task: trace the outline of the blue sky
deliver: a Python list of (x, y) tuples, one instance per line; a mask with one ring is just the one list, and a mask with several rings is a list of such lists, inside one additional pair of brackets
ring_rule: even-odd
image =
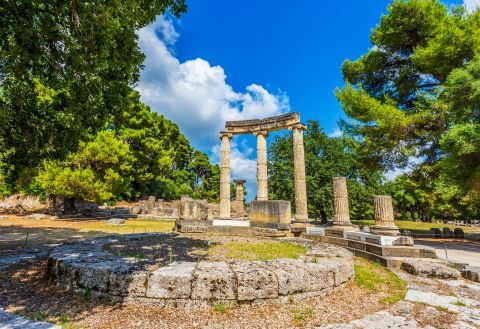
[[(384, 0), (364, 1), (353, 0), (337, 2), (313, 0), (210, 0), (194, 1), (187, 1), (189, 9), (180, 19), (159, 17), (155, 23), (139, 32), (140, 45), (146, 56), (145, 66), (138, 88), (144, 101), (157, 111), (178, 124), (194, 146), (208, 153), (214, 162), (218, 161), (218, 134), (226, 120), (243, 119), (275, 115), (290, 111), (298, 111), (304, 123), (309, 119), (317, 119), (328, 134), (338, 133), (337, 121), (345, 115), (334, 95), (335, 88), (344, 85), (340, 68), (344, 59), (355, 59), (365, 53), (371, 45), (369, 39), (370, 31), (379, 21), (389, 2)], [(251, 136), (234, 138), (232, 150), (232, 178), (246, 178), (249, 200), (255, 196), (255, 139)], [(480, 0), (464, 0), (467, 6), (478, 4)], [(446, 4), (462, 4), (463, 0), (456, 0)]]

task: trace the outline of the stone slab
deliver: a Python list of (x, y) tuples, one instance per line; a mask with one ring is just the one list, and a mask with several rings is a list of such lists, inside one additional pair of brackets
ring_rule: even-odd
[(462, 271), (462, 277), (463, 277), (468, 280), (476, 282), (480, 282), (480, 267), (476, 266), (466, 266)]
[(325, 236), (325, 228), (321, 227), (306, 227), (306, 233), (308, 234), (312, 234), (316, 235)]
[(270, 298), (274, 298), (278, 297), (278, 282), (274, 272), (260, 265), (261, 263), (241, 261), (231, 263), (231, 267), (237, 277), (238, 287), (238, 300), (242, 301), (246, 300), (250, 300)]
[(244, 227), (249, 227), (250, 225), (250, 221), (248, 220), (230, 220), (214, 219), (212, 224), (214, 225), (212, 226), (225, 226)]
[(14, 315), (10, 314), (6, 312), (2, 309), (0, 309), (0, 329), (62, 329), (62, 327), (50, 323), (30, 320), (22, 316)]
[(192, 262), (174, 262), (166, 266), (161, 268), (149, 274), (146, 296), (150, 298), (165, 298), (169, 299), (178, 298), (190, 298), (192, 290), (191, 285), (196, 264)]
[(429, 277), (434, 277), (444, 279), (455, 279), (459, 278), (461, 274), (457, 269), (451, 268), (444, 264), (440, 262), (436, 262), (413, 260), (405, 259), (401, 267), (403, 270), (411, 274), (420, 276)]
[(233, 272), (226, 262), (199, 262), (193, 277), (191, 299), (208, 299), (227, 300), (236, 299), (237, 291), (237, 283)]
[(270, 200), (260, 201), (256, 200), (251, 202), (250, 214), (252, 226), (254, 222), (266, 223), (291, 224), (291, 206), (290, 201), (280, 200)]

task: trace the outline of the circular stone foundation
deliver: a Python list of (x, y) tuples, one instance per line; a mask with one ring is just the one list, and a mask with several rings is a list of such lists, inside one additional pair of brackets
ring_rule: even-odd
[[(216, 244), (220, 245), (235, 240), (243, 241), (240, 237), (209, 237), (204, 239), (176, 234), (134, 234), (128, 235), (87, 240), (79, 243), (65, 244), (53, 250), (48, 259), (47, 274), (53, 281), (66, 288), (83, 290), (119, 298), (126, 302), (142, 303), (172, 307), (199, 307), (208, 306), (221, 302), (227, 305), (244, 304), (283, 303), (310, 297), (323, 296), (350, 281), (354, 274), (353, 255), (344, 248), (297, 238), (289, 238), (262, 240), (286, 242), (300, 246), (293, 258), (283, 258), (263, 260), (252, 260), (232, 259), (221, 253), (208, 254), (208, 247)], [(254, 243), (255, 239), (242, 239)]]

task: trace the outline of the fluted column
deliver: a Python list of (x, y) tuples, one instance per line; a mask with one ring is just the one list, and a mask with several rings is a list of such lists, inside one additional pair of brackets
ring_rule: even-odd
[(394, 222), (394, 214), (392, 200), (391, 196), (385, 195), (378, 195), (374, 197), (374, 211), (375, 225), (371, 227), (372, 232), (377, 234), (390, 235), (399, 235), (399, 231), (397, 227)]
[(243, 202), (244, 200), (244, 185), (246, 181), (247, 180), (237, 179), (233, 181), (236, 185), (236, 201)]
[(220, 133), (221, 145), (221, 166), (220, 189), (220, 205), (219, 214), (220, 218), (226, 219), (230, 219), (231, 210), (230, 197), (230, 139), (233, 134), (225, 133)]
[(298, 222), (308, 222), (307, 201), (306, 179), (305, 168), (304, 143), (303, 131), (307, 128), (302, 124), (298, 124), (291, 127), (293, 138), (294, 171), (295, 200), (295, 211), (296, 209), (295, 220)]
[(346, 177), (333, 177), (333, 185), (334, 207), (334, 212), (333, 226), (350, 226), (352, 225), (350, 221), (349, 212), (348, 194), (346, 181)]
[(267, 161), (267, 152), (266, 137), (268, 137), (268, 131), (259, 131), (254, 133), (257, 138), (257, 196), (256, 200), (263, 201), (268, 200), (268, 184)]

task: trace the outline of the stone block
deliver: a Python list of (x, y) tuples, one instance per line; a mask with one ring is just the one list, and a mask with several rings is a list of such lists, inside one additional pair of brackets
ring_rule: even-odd
[(196, 269), (193, 278), (191, 299), (202, 299), (225, 300), (236, 299), (237, 285), (234, 273), (230, 268), (226, 262), (200, 262)]
[(274, 272), (271, 271), (254, 262), (239, 261), (231, 264), (231, 267), (237, 277), (238, 287), (238, 300), (242, 301), (245, 300), (250, 300), (270, 298), (274, 298), (278, 297), (278, 282)]
[(309, 281), (310, 273), (297, 261), (289, 259), (279, 259), (275, 260), (262, 262), (262, 266), (274, 272), (278, 280), (279, 291), (279, 295), (284, 296), (297, 293), (302, 293), (310, 290), (309, 285)]
[(182, 197), (182, 198), (179, 204), (179, 218), (182, 220), (208, 220), (208, 212), (209, 208), (207, 200), (198, 200), (187, 197)]
[(96, 291), (103, 292), (107, 292), (109, 284), (110, 269), (108, 265), (102, 264), (91, 264), (80, 266), (73, 266), (78, 272), (78, 278), (77, 283), (79, 287)]
[(108, 220), (107, 219), (107, 223), (108, 225), (121, 226), (125, 225), (125, 219), (119, 218), (112, 218)]
[(459, 278), (461, 274), (458, 270), (451, 268), (444, 264), (440, 262), (425, 261), (415, 260), (407, 260), (409, 259), (403, 261), (401, 268), (405, 271), (411, 274), (421, 276), (428, 277), (432, 277), (444, 279), (455, 279)]
[(289, 225), (291, 222), (291, 206), (290, 201), (278, 200), (269, 200), (261, 201), (255, 200), (257, 201), (252, 201), (251, 206), (250, 215), (251, 221), (251, 225), (255, 227), (255, 223), (271, 223)]
[(454, 237), (457, 238), (463, 239), (465, 237), (465, 233), (464, 233), (463, 229), (459, 228), (455, 228), (454, 231)]
[(165, 298), (169, 299), (184, 298), (190, 298), (191, 292), (191, 284), (196, 263), (190, 262), (174, 262), (166, 266), (158, 269), (149, 275), (146, 296), (150, 298)]
[(325, 236), (325, 228), (321, 227), (306, 227), (306, 233), (309, 234), (316, 235)]
[(466, 266), (462, 271), (461, 273), (464, 278), (471, 281), (478, 282), (480, 283), (480, 267), (476, 266)]
[(453, 238), (454, 236), (454, 232), (450, 229), (451, 228), (445, 227), (442, 229), (443, 237), (448, 238)]
[(438, 228), (431, 228), (429, 232), (430, 234), (431, 235), (436, 238), (442, 238), (442, 231)]

